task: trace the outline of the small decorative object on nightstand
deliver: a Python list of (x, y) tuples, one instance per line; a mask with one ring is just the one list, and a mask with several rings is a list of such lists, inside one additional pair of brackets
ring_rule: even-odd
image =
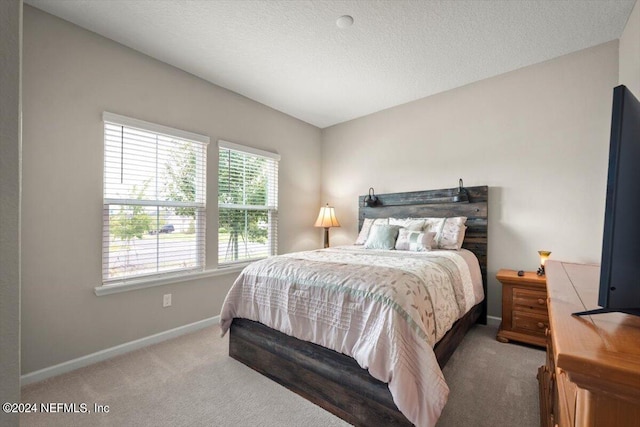
[(517, 341), (545, 347), (546, 343), (545, 332), (549, 325), (547, 306), (546, 276), (540, 276), (533, 272), (525, 272), (521, 277), (516, 270), (501, 269), (497, 274), (497, 278), (502, 284), (502, 322), (496, 339), (501, 342)]

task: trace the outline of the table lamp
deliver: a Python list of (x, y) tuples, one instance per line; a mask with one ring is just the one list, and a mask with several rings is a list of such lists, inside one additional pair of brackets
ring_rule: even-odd
[(538, 251), (540, 258), (540, 266), (537, 271), (537, 276), (541, 276), (545, 275), (545, 263), (546, 261), (549, 257), (551, 253), (552, 252), (548, 251), (540, 250), (542, 251)]
[(334, 227), (341, 227), (335, 215), (334, 207), (329, 206), (327, 202), (327, 205), (320, 208), (319, 214), (315, 223), (315, 227), (322, 227), (325, 229), (324, 236), (324, 248), (329, 248), (329, 228)]

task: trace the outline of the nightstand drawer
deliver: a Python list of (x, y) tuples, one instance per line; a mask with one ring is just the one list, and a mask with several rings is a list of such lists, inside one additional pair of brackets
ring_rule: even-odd
[(545, 335), (545, 331), (549, 326), (549, 320), (547, 314), (541, 314), (514, 310), (512, 316), (512, 329), (530, 333), (544, 337)]
[(546, 292), (533, 289), (525, 289), (514, 287), (513, 290), (513, 308), (516, 310), (530, 310), (546, 314), (547, 312), (547, 299)]

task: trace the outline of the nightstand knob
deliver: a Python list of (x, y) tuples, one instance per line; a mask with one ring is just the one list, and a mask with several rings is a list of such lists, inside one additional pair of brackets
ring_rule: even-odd
[(545, 327), (544, 323), (540, 322), (539, 323), (538, 321), (537, 326), (542, 329), (542, 328), (546, 328)]
[(539, 300), (538, 298), (538, 304), (543, 305), (545, 304), (545, 300), (540, 298)]

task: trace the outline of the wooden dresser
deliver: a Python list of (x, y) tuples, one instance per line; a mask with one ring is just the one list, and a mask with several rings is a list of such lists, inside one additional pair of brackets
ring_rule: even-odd
[(547, 363), (539, 369), (541, 426), (617, 427), (640, 426), (640, 317), (617, 313), (609, 313), (583, 317), (571, 316), (575, 312), (597, 308), (599, 266), (546, 261), (546, 268), (550, 328), (547, 335)]
[(502, 322), (497, 336), (497, 340), (505, 343), (511, 340), (532, 344), (544, 347), (546, 344), (545, 331), (548, 327), (546, 280), (544, 276), (539, 276), (534, 272), (525, 272), (523, 276), (518, 276), (515, 270), (500, 269), (496, 278), (502, 283)]

